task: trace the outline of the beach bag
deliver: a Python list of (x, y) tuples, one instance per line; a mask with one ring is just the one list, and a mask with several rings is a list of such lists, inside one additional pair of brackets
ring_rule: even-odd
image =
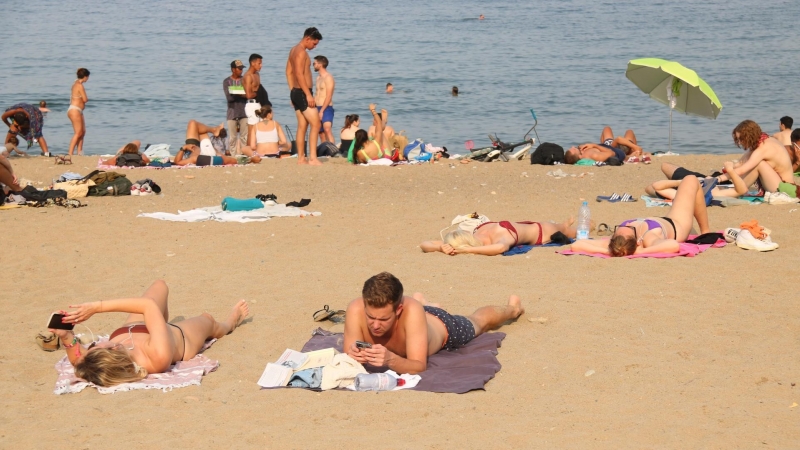
[(121, 154), (122, 155), (117, 156), (116, 161), (116, 166), (121, 167), (142, 167), (146, 165), (142, 159), (141, 155), (131, 153)]
[(112, 180), (97, 184), (88, 188), (88, 196), (111, 196), (130, 195), (130, 191), (133, 183), (124, 175), (120, 176), (112, 179)]
[(120, 177), (125, 177), (125, 175), (116, 172), (110, 171), (94, 170), (86, 176), (80, 180), (91, 180), (97, 185), (105, 183), (113, 180)]
[(451, 222), (451, 224), (440, 231), (440, 235), (443, 241), (444, 239), (445, 231), (449, 231), (449, 229), (457, 225), (459, 229), (472, 233), (479, 226), (490, 221), (490, 220), (487, 216), (476, 213), (478, 212), (474, 212), (466, 215), (457, 215)]
[(168, 162), (171, 157), (169, 144), (151, 144), (153, 145), (148, 145), (142, 153), (148, 157), (151, 161), (155, 161)]
[(339, 150), (336, 145), (330, 142), (323, 142), (318, 145), (317, 150), (317, 156), (339, 157)]
[(414, 139), (414, 142), (407, 145), (403, 149), (403, 158), (410, 161), (416, 159), (425, 152), (425, 145), (422, 141), (422, 139)]
[(531, 164), (548, 165), (554, 165), (555, 162), (564, 163), (564, 157), (565, 153), (563, 147), (553, 143), (546, 142), (539, 145), (531, 155)]
[(71, 180), (66, 182), (56, 183), (53, 185), (53, 189), (60, 189), (66, 191), (68, 199), (87, 197), (89, 188), (96, 184), (90, 180)]

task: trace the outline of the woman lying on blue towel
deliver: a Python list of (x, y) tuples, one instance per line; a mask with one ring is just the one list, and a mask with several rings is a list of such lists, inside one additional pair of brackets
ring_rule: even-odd
[(550, 242), (553, 235), (558, 232), (571, 239), (576, 238), (576, 229), (573, 218), (564, 222), (559, 224), (551, 222), (535, 222), (531, 221), (519, 222), (502, 221), (498, 222), (487, 222), (480, 225), (471, 232), (459, 229), (446, 234), (443, 241), (425, 241), (419, 245), (424, 252), (435, 252), (439, 251), (452, 256), (459, 254), (474, 254), (492, 256), (501, 254), (519, 245), (542, 245)]
[(579, 240), (571, 245), (571, 250), (576, 252), (599, 253), (617, 257), (635, 254), (676, 253), (680, 252), (680, 243), (686, 241), (693, 225), (693, 219), (697, 219), (701, 234), (709, 233), (709, 227), (705, 195), (697, 177), (689, 174), (678, 186), (670, 211), (663, 217), (653, 217), (627, 220), (616, 226), (610, 240)]

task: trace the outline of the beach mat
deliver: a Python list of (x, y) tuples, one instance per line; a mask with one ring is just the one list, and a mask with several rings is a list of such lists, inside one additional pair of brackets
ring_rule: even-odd
[[(98, 386), (75, 376), (74, 369), (66, 355), (55, 364), (55, 368), (58, 374), (54, 391), (56, 395), (81, 392), (87, 387), (95, 387), (99, 393), (104, 394), (143, 389), (159, 389), (165, 392), (178, 388), (201, 384), (201, 380), (203, 376), (216, 370), (219, 366), (219, 362), (208, 358), (201, 353), (188, 361), (180, 361), (171, 366), (166, 373), (150, 374), (139, 382), (125, 383), (110, 387)], [(216, 339), (211, 339), (202, 346), (201, 352), (212, 346)], [(98, 342), (108, 341), (108, 335), (100, 338)]]
[[(670, 258), (684, 256), (689, 257), (693, 257), (711, 248), (720, 248), (725, 246), (726, 242), (722, 239), (718, 239), (716, 243), (712, 244), (701, 244), (679, 243), (679, 253), (660, 253), (633, 255), (623, 257), (628, 259), (641, 258)], [(609, 255), (597, 253), (575, 252), (569, 250), (557, 252), (563, 255), (582, 255), (607, 259), (612, 257)], [(689, 235), (688, 240), (695, 239), (698, 235)]]
[[(427, 370), (418, 374), (422, 377), (418, 384), (412, 390), (445, 393), (465, 393), (473, 390), (484, 389), (485, 384), (494, 377), (502, 367), (496, 356), (506, 334), (501, 332), (483, 333), (463, 347), (453, 351), (443, 350), (428, 357)], [(331, 332), (318, 328), (312, 332), (312, 337), (304, 346), (301, 351), (308, 352), (331, 347), (341, 352), (343, 345), (343, 334)]]

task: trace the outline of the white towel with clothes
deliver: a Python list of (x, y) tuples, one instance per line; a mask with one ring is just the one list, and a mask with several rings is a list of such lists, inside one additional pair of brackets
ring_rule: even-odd
[(219, 206), (200, 208), (187, 211), (180, 211), (176, 214), (160, 212), (150, 213), (141, 213), (136, 217), (152, 218), (162, 220), (180, 222), (200, 222), (212, 220), (220, 222), (237, 222), (242, 223), (266, 221), (273, 217), (294, 217), (317, 216), (322, 214), (319, 212), (309, 212), (296, 207), (291, 207), (284, 204), (274, 204), (274, 202), (269, 201), (265, 203), (264, 208), (250, 211), (225, 211)]

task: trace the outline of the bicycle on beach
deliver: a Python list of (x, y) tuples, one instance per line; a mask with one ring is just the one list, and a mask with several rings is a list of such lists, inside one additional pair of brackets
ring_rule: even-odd
[[(470, 140), (465, 142), (465, 148), (470, 152), (461, 159), (465, 159), (488, 162), (500, 159), (507, 163), (511, 158), (520, 160), (525, 157), (534, 144), (540, 140), (536, 128), (538, 121), (534, 110), (530, 108), (530, 112), (534, 120), (534, 125), (524, 134), (522, 142), (514, 143), (505, 143), (500, 140), (496, 133), (487, 135), (491, 142), (490, 146), (474, 149), (474, 141)], [(531, 132), (535, 132), (536, 138), (528, 138)], [(518, 150), (515, 150), (519, 147), (523, 147)]]

